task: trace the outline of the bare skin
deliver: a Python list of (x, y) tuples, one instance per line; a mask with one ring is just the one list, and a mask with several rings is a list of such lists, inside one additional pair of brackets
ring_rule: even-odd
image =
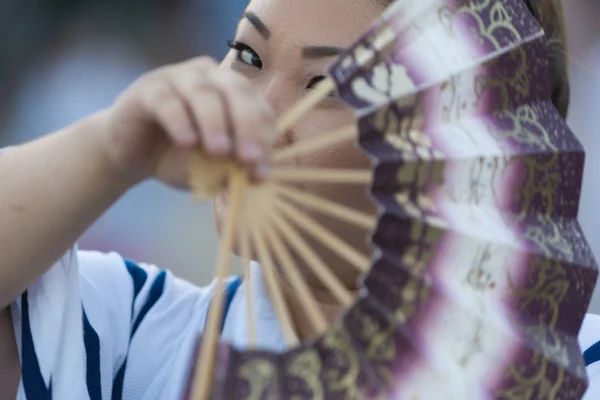
[[(0, 311), (0, 373), (3, 390), (0, 396), (15, 397), (20, 376), (18, 355), (8, 306), (53, 264), (104, 211), (133, 186), (146, 179), (155, 178), (172, 187), (187, 190), (187, 159), (191, 149), (200, 145), (210, 156), (235, 158), (247, 167), (254, 178), (260, 181), (268, 172), (267, 151), (274, 133), (276, 117), (311, 89), (334, 57), (323, 57), (323, 49), (315, 51), (314, 46), (346, 47), (361, 33), (383, 8), (368, 0), (253, 0), (249, 8), (269, 30), (269, 40), (246, 17), (241, 22), (235, 39), (253, 48), (254, 52), (231, 50), (220, 68), (213, 60), (201, 58), (162, 68), (140, 78), (121, 95), (112, 107), (64, 129), (0, 155)], [(336, 99), (324, 102), (305, 117), (281, 139), (290, 142), (303, 139), (352, 123), (353, 113)], [(308, 157), (294, 160), (300, 166), (363, 168), (368, 165), (366, 158), (349, 142)], [(302, 189), (363, 209), (372, 209), (363, 188), (330, 188), (306, 186)], [(334, 319), (339, 309), (314, 278), (307, 274), (311, 286), (329, 316)], [(364, 232), (341, 234), (349, 242), (365, 249)], [(356, 276), (344, 266), (335, 271), (352, 289)], [(301, 311), (292, 309), (298, 327), (308, 326)], [(340, 262), (315, 244), (325, 261), (332, 265)], [(328, 227), (336, 233), (345, 232), (334, 221), (327, 221)], [(227, 208), (221, 205), (216, 217), (218, 226)], [(297, 304), (291, 292), (287, 291), (288, 303), (293, 306)], [(262, 67), (252, 66), (256, 56), (260, 56)], [(313, 333), (301, 331), (303, 338)]]

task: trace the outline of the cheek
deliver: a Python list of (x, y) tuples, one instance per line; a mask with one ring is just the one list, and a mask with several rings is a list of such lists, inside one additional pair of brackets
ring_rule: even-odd
[[(354, 141), (339, 144), (320, 151), (298, 160), (298, 164), (300, 168), (344, 169), (353, 169), (360, 170), (369, 169), (371, 165), (370, 161), (366, 155), (359, 149)], [(367, 188), (363, 185), (349, 184), (305, 184), (304, 189), (318, 195), (365, 211), (369, 209), (371, 204), (366, 195)]]
[[(353, 140), (337, 144), (297, 159), (299, 167), (320, 168), (369, 168), (370, 163), (367, 157), (358, 147), (356, 140)], [(356, 120), (354, 112), (348, 108), (343, 108), (332, 110), (324, 108), (313, 111), (302, 121), (296, 125), (294, 129), (295, 139), (299, 141), (308, 140), (313, 140), (317, 137), (347, 126), (356, 124)]]
[(329, 108), (327, 107), (318, 108), (311, 111), (298, 122), (294, 127), (294, 139), (300, 141), (310, 139), (327, 133), (349, 125), (356, 124), (356, 119), (353, 110), (348, 107), (342, 107), (337, 106)]
[(353, 140), (337, 144), (326, 148), (303, 157), (298, 160), (299, 166), (309, 168), (325, 168), (348, 169), (366, 169), (370, 168), (370, 162), (367, 156), (358, 147), (356, 142)]
[[(329, 147), (297, 159), (296, 161), (299, 168), (314, 168), (359, 169), (371, 169), (371, 163), (366, 154), (359, 149), (355, 139)], [(373, 210), (373, 206), (366, 194), (367, 188), (361, 185), (331, 184), (305, 184), (303, 189), (315, 194), (352, 207), (366, 211)], [(355, 117), (351, 110), (322, 116), (324, 118), (312, 118), (310, 122), (297, 126), (296, 133), (299, 141), (309, 139), (316, 136), (326, 134), (330, 131), (355, 123)]]
[[(359, 149), (355, 140), (350, 140), (321, 150), (296, 160), (299, 168), (370, 170), (371, 163), (368, 157)], [(345, 206), (374, 216), (376, 212), (375, 204), (368, 197), (368, 189), (365, 185), (328, 183), (324, 184), (310, 184), (306, 183), (301, 185), (303, 190), (309, 193)], [(335, 218), (329, 217), (321, 213), (306, 209), (305, 212), (323, 227), (352, 247), (365, 254), (370, 254), (365, 230), (352, 225)], [(328, 265), (333, 266), (334, 273), (342, 278), (347, 282), (353, 282), (356, 276), (347, 269), (344, 262), (340, 263), (340, 258), (310, 235), (306, 235), (309, 242), (319, 253)], [(305, 136), (315, 136), (314, 131), (325, 135), (328, 130), (337, 129), (355, 122), (353, 115), (349, 113), (332, 122), (331, 118), (325, 123), (311, 131), (300, 131)], [(297, 127), (299, 131), (308, 127)], [(321, 129), (325, 125), (327, 130)]]

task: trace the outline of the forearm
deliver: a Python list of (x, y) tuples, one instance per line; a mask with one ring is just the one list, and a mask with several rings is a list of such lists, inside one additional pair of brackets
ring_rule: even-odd
[(107, 208), (119, 198), (134, 183), (125, 179), (112, 170), (103, 146), (101, 116), (97, 115), (68, 128), (0, 155), (0, 309), (10, 303), (51, 266)]

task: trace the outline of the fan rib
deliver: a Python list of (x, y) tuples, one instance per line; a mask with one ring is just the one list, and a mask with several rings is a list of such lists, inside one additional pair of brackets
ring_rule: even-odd
[(254, 312), (252, 293), (251, 274), (250, 263), (251, 253), (249, 233), (242, 225), (239, 231), (240, 249), (240, 260), (244, 271), (245, 291), (246, 308), (248, 332), (248, 343), (250, 348), (256, 347), (256, 336)]
[(355, 124), (352, 124), (333, 131), (328, 132), (310, 139), (297, 142), (288, 147), (275, 151), (271, 157), (272, 163), (281, 163), (302, 155), (310, 154), (327, 147), (344, 141), (353, 139), (358, 135), (358, 130)]
[(330, 93), (334, 91), (336, 87), (334, 80), (330, 76), (323, 80), (307, 95), (299, 101), (278, 120), (277, 127), (278, 136), (282, 134), (289, 129), (307, 112), (316, 106), (320, 102)]
[(306, 283), (293, 259), (281, 240), (274, 232), (273, 228), (268, 223), (265, 227), (265, 235), (273, 247), (274, 253), (285, 273), (290, 279), (292, 287), (298, 294), (298, 299), (300, 303), (305, 310), (305, 313), (314, 330), (318, 333), (324, 332), (327, 328), (327, 321), (312, 292)]
[(372, 179), (371, 170), (351, 169), (308, 168), (297, 168), (279, 167), (273, 169), (269, 176), (273, 179), (281, 181), (296, 182), (330, 183), (333, 184), (362, 184), (366, 185), (370, 184)]
[(370, 231), (374, 229), (376, 225), (376, 218), (368, 214), (340, 204), (303, 191), (290, 186), (278, 185), (273, 185), (274, 189), (293, 202), (298, 204), (321, 212), (327, 215), (364, 229)]
[(271, 296), (277, 317), (281, 325), (286, 343), (291, 347), (298, 345), (299, 343), (296, 333), (294, 331), (293, 324), (290, 312), (283, 296), (283, 294), (275, 276), (276, 270), (271, 254), (265, 240), (263, 232), (258, 223), (252, 223), (253, 231), (252, 237), (254, 241), (255, 248), (257, 249), (259, 261), (263, 270), (266, 284)]
[(272, 216), (274, 225), (278, 230), (286, 239), (288, 243), (302, 258), (306, 264), (317, 277), (330, 291), (343, 306), (348, 307), (353, 303), (353, 295), (329, 269), (316, 253), (311, 248), (294, 228), (281, 216), (277, 213), (273, 213)]
[(311, 234), (318, 239), (332, 251), (340, 257), (357, 268), (361, 272), (366, 272), (370, 269), (371, 260), (366, 256), (345, 242), (336, 235), (325, 228), (315, 220), (309, 216), (302, 213), (292, 205), (280, 199), (275, 199), (274, 202), (276, 207), (286, 216), (307, 233)]
[(197, 361), (196, 370), (192, 392), (192, 399), (204, 400), (208, 399), (211, 388), (217, 343), (224, 304), (224, 280), (229, 274), (236, 224), (247, 180), (244, 169), (232, 168), (229, 173), (229, 188), (231, 195), (231, 200), (228, 214), (226, 218), (223, 234), (223, 238), (218, 248), (217, 279), (215, 293), (209, 313), (208, 320), (204, 332), (200, 356)]

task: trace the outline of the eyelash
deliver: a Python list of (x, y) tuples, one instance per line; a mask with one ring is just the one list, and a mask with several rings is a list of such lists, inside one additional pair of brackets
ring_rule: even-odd
[(321, 75), (319, 75), (310, 79), (309, 83), (307, 85), (307, 89), (313, 89), (319, 83), (325, 79), (325, 76)]
[[(312, 89), (316, 86), (322, 81), (326, 79), (326, 77), (322, 75), (318, 75), (310, 79), (310, 80), (307, 86), (307, 89)], [(334, 91), (330, 93), (328, 97), (331, 98), (335, 98), (339, 97), (337, 91)]]
[[(230, 49), (236, 51), (236, 59), (240, 62), (247, 65), (257, 68), (261, 69), (263, 67), (262, 62), (258, 54), (249, 46), (243, 43), (234, 41), (227, 41), (228, 45)], [(252, 62), (247, 62), (249, 61), (243, 59), (243, 55), (244, 51), (249, 52), (251, 56), (255, 58), (256, 63)]]

